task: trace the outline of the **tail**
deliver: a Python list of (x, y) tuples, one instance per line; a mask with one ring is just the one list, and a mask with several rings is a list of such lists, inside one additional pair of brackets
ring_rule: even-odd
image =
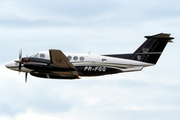
[(168, 42), (173, 42), (170, 40), (175, 38), (171, 37), (170, 38), (170, 34), (161, 33), (156, 35), (150, 36), (146, 36), (144, 37), (148, 39), (133, 53), (133, 54), (131, 58), (132, 60), (136, 60), (149, 63), (156, 64), (163, 51), (166, 46)]
[(149, 63), (154, 64), (156, 64), (163, 51), (166, 46), (168, 42), (173, 42), (170, 40), (175, 38), (171, 37), (170, 38), (170, 34), (161, 33), (156, 35), (150, 36), (146, 36), (144, 37), (148, 39), (133, 53), (131, 54), (119, 54), (109, 55), (105, 55), (103, 56), (108, 56), (117, 58), (121, 58), (135, 60)]

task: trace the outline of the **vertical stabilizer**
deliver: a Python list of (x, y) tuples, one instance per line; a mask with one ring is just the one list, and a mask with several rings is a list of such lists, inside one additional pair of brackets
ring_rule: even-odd
[(133, 54), (131, 59), (140, 61), (149, 63), (156, 64), (164, 49), (168, 42), (173, 42), (170, 40), (175, 38), (171, 37), (170, 38), (170, 34), (161, 33), (156, 35), (150, 36), (146, 36), (144, 37), (148, 39), (133, 53)]

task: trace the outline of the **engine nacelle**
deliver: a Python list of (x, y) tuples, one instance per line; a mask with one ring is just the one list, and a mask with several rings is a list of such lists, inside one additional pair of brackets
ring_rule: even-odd
[(48, 73), (36, 72), (31, 72), (30, 74), (33, 76), (43, 78), (57, 79), (78, 79), (81, 77), (73, 75), (69, 75), (67, 71), (67, 73), (65, 72), (52, 73)]
[(55, 67), (47, 64), (41, 63), (24, 63), (24, 67), (30, 69), (34, 70), (35, 71), (73, 71), (74, 69), (69, 68), (65, 68)]

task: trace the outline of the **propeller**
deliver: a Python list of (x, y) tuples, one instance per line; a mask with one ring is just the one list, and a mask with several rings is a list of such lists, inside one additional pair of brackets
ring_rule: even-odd
[(26, 71), (25, 76), (25, 83), (27, 83), (27, 79), (28, 73)]
[[(19, 56), (19, 74), (21, 72), (22, 62), (22, 49), (20, 49)], [(27, 83), (27, 79), (28, 73), (26, 71), (25, 76), (25, 83)], [(28, 55), (27, 54), (27, 56), (28, 56)]]
[(20, 60), (19, 65), (19, 74), (21, 71), (22, 59), (22, 48), (19, 53), (19, 62)]

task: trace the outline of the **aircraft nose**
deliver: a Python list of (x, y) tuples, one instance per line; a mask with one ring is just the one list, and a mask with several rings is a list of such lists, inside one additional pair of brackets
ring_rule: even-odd
[(5, 64), (5, 67), (11, 69), (16, 66), (17, 66), (15, 62), (14, 61), (10, 61), (12, 62), (7, 62), (9, 63)]
[(7, 64), (4, 66), (7, 68), (9, 68), (9, 65)]

